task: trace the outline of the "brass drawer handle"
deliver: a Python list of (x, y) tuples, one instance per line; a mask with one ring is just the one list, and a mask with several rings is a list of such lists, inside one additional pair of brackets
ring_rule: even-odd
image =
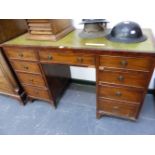
[(118, 91), (114, 94), (119, 97), (122, 96), (122, 93)]
[(23, 57), (24, 55), (21, 53), (18, 54), (19, 57)]
[(48, 60), (52, 60), (54, 58), (50, 55), (48, 55)]
[(27, 66), (23, 66), (24, 69), (28, 70), (30, 68)]
[(104, 70), (104, 67), (103, 66), (99, 66), (99, 70), (102, 71)]
[(126, 67), (128, 64), (129, 63), (125, 60), (122, 60), (120, 63), (120, 64), (122, 67)]
[(78, 57), (77, 60), (77, 62), (82, 63), (83, 62), (83, 58), (82, 57)]
[(120, 76), (119, 75), (117, 79), (119, 80), (117, 81), (123, 82), (125, 78), (123, 78), (125, 77), (121, 75)]

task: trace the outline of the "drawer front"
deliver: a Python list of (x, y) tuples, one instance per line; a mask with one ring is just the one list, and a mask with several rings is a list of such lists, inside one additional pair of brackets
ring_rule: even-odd
[(43, 77), (39, 75), (28, 74), (24, 73), (17, 73), (20, 80), (23, 84), (27, 84), (35, 86), (46, 87), (45, 84)]
[(39, 89), (35, 87), (28, 86), (24, 86), (25, 89), (27, 94), (32, 97), (38, 98), (45, 99), (49, 100), (50, 99), (48, 91), (49, 90)]
[(27, 62), (17, 61), (11, 61), (12, 64), (15, 70), (20, 71), (32, 73), (36, 73), (40, 74), (40, 69), (38, 64), (36, 63)]
[(108, 100), (103, 100), (99, 99), (98, 108), (98, 110), (104, 111), (106, 113), (118, 116), (127, 117), (129, 117), (136, 118), (138, 111), (139, 107), (138, 105), (130, 104), (124, 104), (120, 102)]
[(138, 70), (145, 71), (149, 71), (151, 67), (152, 63), (151, 61), (152, 61), (151, 59), (147, 58), (144, 57), (144, 58), (123, 57), (115, 56), (100, 56), (100, 66), (115, 68), (126, 69)]
[(5, 52), (7, 56), (11, 59), (16, 59), (25, 60), (29, 60), (36, 61), (37, 59), (35, 51), (31, 49), (25, 48), (5, 48)]
[(67, 53), (53, 52), (44, 51), (40, 51), (39, 53), (40, 59), (43, 63), (44, 61), (48, 62), (46, 61), (53, 63), (51, 62), (56, 63), (68, 64), (79, 65), (90, 66), (94, 66), (95, 64), (95, 60), (94, 56), (86, 55), (80, 55)]
[(147, 80), (149, 75), (148, 73), (140, 72), (116, 72), (108, 70), (102, 70), (104, 71), (99, 71), (99, 77), (98, 75), (99, 79), (98, 77), (99, 82), (110, 83), (115, 84), (119, 84), (129, 86), (138, 87), (142, 87), (142, 88), (146, 87), (147, 83)]
[(134, 88), (118, 87), (113, 86), (101, 85), (103, 86), (99, 86), (99, 96), (102, 97), (112, 99), (123, 101), (133, 102), (137, 102), (137, 103), (141, 102), (143, 96), (143, 92), (142, 91), (133, 89)]

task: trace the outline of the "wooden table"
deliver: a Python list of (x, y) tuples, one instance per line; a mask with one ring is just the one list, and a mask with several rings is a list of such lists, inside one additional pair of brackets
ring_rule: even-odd
[(17, 76), (27, 94), (30, 99), (39, 99), (47, 101), (55, 107), (56, 107), (58, 101), (69, 83), (71, 77), (70, 72), (70, 65), (96, 68), (96, 115), (98, 119), (103, 115), (109, 115), (116, 116), (133, 120), (137, 119), (145, 97), (154, 68), (155, 53), (155, 49), (152, 36), (152, 32), (148, 29), (143, 29), (144, 33), (148, 38), (146, 42), (128, 44), (111, 42), (104, 38), (92, 39), (83, 39), (78, 36), (80, 30), (77, 30), (70, 33), (65, 37), (57, 42), (47, 41), (41, 41), (27, 40), (25, 34), (5, 43), (2, 45), (4, 52)]

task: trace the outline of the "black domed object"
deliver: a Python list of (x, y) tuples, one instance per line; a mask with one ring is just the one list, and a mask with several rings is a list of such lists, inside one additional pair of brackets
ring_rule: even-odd
[(117, 42), (132, 43), (142, 42), (146, 40), (147, 38), (143, 33), (139, 25), (140, 24), (134, 23), (136, 22), (127, 21), (125, 22), (121, 22), (119, 23), (115, 26), (114, 26), (109, 35), (106, 36), (107, 39), (111, 41)]

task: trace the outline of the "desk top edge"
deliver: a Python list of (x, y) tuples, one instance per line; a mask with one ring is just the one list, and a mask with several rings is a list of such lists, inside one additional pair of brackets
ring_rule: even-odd
[(154, 53), (155, 55), (155, 45), (152, 31), (149, 29), (143, 29), (144, 36), (145, 35), (146, 35), (148, 39), (144, 42), (138, 43), (131, 43), (129, 44), (112, 42), (108, 40), (105, 38), (87, 39), (83, 39), (79, 37), (79, 34), (81, 30), (76, 30), (71, 32), (63, 38), (57, 41), (44, 41), (30, 40), (26, 39), (26, 37), (27, 33), (26, 33), (8, 41), (0, 45), (3, 47), (4, 46), (14, 46), (33, 47), (38, 47), (51, 48), (55, 48), (62, 49), (60, 48), (69, 49), (86, 50), (105, 51), (126, 51), (130, 52), (149, 53)]

